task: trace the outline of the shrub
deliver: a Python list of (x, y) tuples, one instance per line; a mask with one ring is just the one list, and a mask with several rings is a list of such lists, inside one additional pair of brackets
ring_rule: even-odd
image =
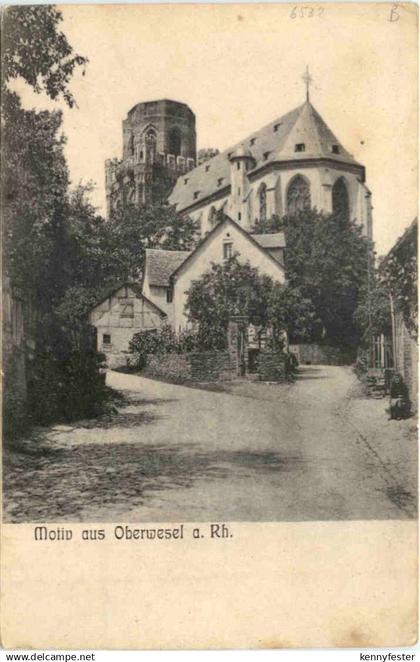
[(145, 370), (145, 375), (152, 377), (175, 383), (182, 383), (191, 380), (191, 373), (189, 361), (185, 355), (174, 353), (170, 353), (165, 355), (148, 356), (147, 366)]
[(369, 366), (369, 349), (359, 348), (357, 353), (357, 357), (354, 366), (354, 371), (357, 376), (361, 381), (365, 381)]
[(194, 331), (182, 331), (177, 335), (168, 324), (158, 330), (140, 332), (134, 335), (130, 343), (130, 349), (134, 355), (133, 360), (130, 361), (130, 366), (141, 370), (147, 366), (148, 358), (152, 355), (158, 355), (187, 353), (197, 349), (198, 343), (198, 338)]
[(107, 387), (99, 369), (102, 362), (101, 357), (96, 351), (92, 350), (87, 352), (80, 352), (74, 351), (65, 356), (59, 357), (51, 353), (37, 352), (29, 370), (28, 397), (28, 409), (33, 421), (43, 424), (47, 424), (54, 421), (64, 421), (68, 422), (82, 418), (101, 415), (109, 409), (109, 404), (112, 399), (112, 390)]

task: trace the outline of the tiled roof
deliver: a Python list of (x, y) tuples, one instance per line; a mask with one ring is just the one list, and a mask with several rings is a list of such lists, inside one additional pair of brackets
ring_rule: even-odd
[(252, 236), (262, 248), (268, 249), (271, 248), (284, 248), (286, 245), (285, 236), (283, 232), (267, 234), (253, 234)]
[(169, 279), (171, 275), (191, 253), (188, 251), (172, 251), (156, 249), (146, 249), (146, 253), (145, 268), (146, 266), (145, 277), (147, 278), (149, 285), (165, 287), (169, 286)]
[[(275, 161), (305, 160), (313, 158), (328, 158), (339, 163), (347, 163), (359, 165), (344, 148), (309, 101), (270, 123), (244, 140), (200, 165), (179, 178), (169, 198), (170, 203), (176, 205), (177, 211), (181, 211), (191, 205), (196, 204), (230, 184), (230, 175), (231, 165), (228, 158), (237, 150), (246, 148), (256, 161), (256, 169), (262, 166)], [(305, 151), (295, 153), (295, 145), (305, 143)], [(336, 152), (332, 152), (334, 145)]]

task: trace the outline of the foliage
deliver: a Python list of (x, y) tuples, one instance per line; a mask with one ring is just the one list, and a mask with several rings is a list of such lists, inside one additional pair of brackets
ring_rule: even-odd
[(313, 336), (318, 335), (321, 324), (316, 315), (316, 312), (310, 299), (306, 297), (304, 291), (299, 288), (288, 286), (282, 286), (275, 284), (272, 289), (268, 303), (268, 320), (272, 327), (274, 338), (279, 337), (285, 330), (291, 340), (309, 341)]
[(146, 367), (145, 368), (144, 374), (151, 377), (172, 383), (181, 384), (191, 380), (191, 369), (188, 361), (185, 355), (177, 353), (170, 353), (163, 355), (158, 355), (150, 356)]
[(254, 231), (263, 232), (271, 232), (284, 231), (286, 236), (285, 266), (288, 283), (292, 290), (296, 290), (313, 306), (314, 320), (311, 331), (312, 340), (325, 340), (332, 344), (356, 346), (365, 329), (360, 328), (354, 314), (364, 290), (367, 286), (368, 268), (372, 248), (369, 241), (363, 236), (362, 228), (354, 223), (345, 222), (339, 215), (326, 215), (314, 209), (280, 219), (275, 217), (259, 223), (254, 227)]
[(357, 353), (356, 361), (354, 365), (354, 371), (357, 376), (362, 382), (366, 382), (367, 375), (369, 368), (369, 364), (370, 360), (369, 356), (370, 352), (369, 348), (363, 347), (359, 347)]
[(413, 338), (417, 340), (418, 328), (418, 306), (417, 283), (417, 222), (414, 222), (394, 248), (383, 260), (380, 266), (380, 275), (382, 284), (391, 295), (396, 309), (402, 313), (406, 327)]
[(35, 422), (43, 424), (61, 420), (68, 422), (74, 420), (103, 414), (107, 404), (112, 398), (112, 394), (105, 384), (98, 369), (102, 362), (99, 354), (92, 348), (86, 348), (83, 352), (71, 346), (66, 347), (64, 333), (60, 342), (57, 337), (51, 338), (54, 346), (44, 341), (44, 345), (38, 344), (34, 359), (29, 368), (28, 409), (31, 419)]
[(270, 234), (279, 232), (285, 229), (285, 222), (282, 218), (275, 214), (271, 215), (273, 216), (261, 219), (257, 219), (251, 231), (254, 234)]
[[(20, 76), (37, 92), (45, 91), (53, 100), (62, 96), (70, 107), (76, 103), (67, 85), (75, 68), (86, 63), (86, 59), (74, 54), (64, 35), (56, 29), (62, 15), (53, 6), (8, 7), (4, 13), (4, 74), (2, 92), (2, 133), (3, 163), (1, 185), (3, 210), (4, 250), (3, 268), (10, 278), (12, 288), (18, 288), (35, 312), (34, 336), (35, 348), (26, 359), (28, 410), (33, 422), (46, 422), (96, 414), (102, 411), (110, 396), (98, 369), (100, 357), (93, 348), (86, 322), (80, 318), (81, 304), (76, 295), (81, 287), (85, 290), (92, 286), (100, 259), (93, 259), (98, 243), (100, 221), (85, 200), (85, 190), (69, 194), (69, 176), (64, 154), (65, 139), (61, 134), (62, 117), (60, 112), (25, 110), (21, 105), (19, 97), (8, 89), (7, 83)], [(13, 364), (6, 377), (6, 382), (13, 387)], [(10, 427), (16, 428), (16, 419)]]
[(299, 290), (275, 283), (270, 277), (260, 274), (257, 268), (252, 267), (249, 262), (241, 263), (236, 255), (221, 264), (212, 264), (211, 270), (204, 274), (201, 279), (193, 283), (188, 293), (186, 308), (189, 318), (197, 327), (197, 341), (201, 349), (225, 349), (227, 342), (227, 331), (229, 319), (232, 315), (239, 314), (244, 315), (250, 324), (263, 329), (272, 328), (275, 343), (280, 344), (283, 331), (292, 332), (303, 337), (308, 337), (315, 322), (314, 312), (310, 302), (300, 294)]
[(388, 293), (378, 277), (376, 270), (371, 269), (370, 283), (365, 283), (360, 289), (357, 307), (354, 312), (354, 320), (357, 326), (361, 330), (360, 339), (361, 346), (368, 346), (370, 341), (371, 336), (383, 334), (387, 335), (391, 333), (391, 314), (389, 297)]
[(155, 331), (142, 331), (135, 334), (130, 342), (130, 351), (132, 351), (135, 357), (134, 368), (141, 369), (146, 366), (148, 355), (162, 355), (174, 353), (181, 354), (191, 352), (198, 348), (198, 341), (196, 333), (191, 330), (186, 330), (176, 334), (170, 325), (166, 325)]
[[(139, 209), (134, 204), (126, 203), (121, 208), (114, 212), (107, 224), (104, 240), (108, 242), (108, 248), (104, 251), (111, 256), (114, 272), (119, 274), (121, 278), (126, 279), (139, 278), (143, 272), (145, 252), (145, 248), (158, 248), (166, 250), (191, 250), (196, 242), (197, 225), (189, 218), (181, 218), (171, 206), (164, 203), (158, 203), (147, 205)], [(112, 245), (112, 251), (108, 250)]]
[[(59, 24), (62, 20), (62, 13), (55, 7), (50, 5), (26, 6), (9, 6), (3, 11), (2, 20), (2, 85), (6, 86), (11, 79), (21, 78), (38, 93), (44, 91), (52, 99), (63, 97), (66, 103), (71, 107), (75, 104), (75, 100), (68, 86), (75, 69), (80, 66), (84, 67), (87, 63), (87, 59), (74, 52), (66, 37), (59, 29)], [(3, 98), (5, 90), (3, 86), (2, 93)]]

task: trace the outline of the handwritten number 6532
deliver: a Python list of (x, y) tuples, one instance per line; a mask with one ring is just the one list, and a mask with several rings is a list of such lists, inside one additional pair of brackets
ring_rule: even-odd
[(299, 18), (306, 18), (319, 17), (323, 15), (324, 11), (324, 7), (320, 7), (306, 6), (302, 5), (300, 6), (294, 6), (290, 14), (290, 18), (294, 19)]

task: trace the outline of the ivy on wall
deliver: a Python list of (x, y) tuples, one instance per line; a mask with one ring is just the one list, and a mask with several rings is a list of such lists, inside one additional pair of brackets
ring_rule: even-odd
[(417, 274), (417, 218), (389, 253), (383, 260), (380, 267), (381, 280), (391, 295), (396, 311), (401, 312), (408, 331), (411, 337), (417, 340), (418, 332)]

